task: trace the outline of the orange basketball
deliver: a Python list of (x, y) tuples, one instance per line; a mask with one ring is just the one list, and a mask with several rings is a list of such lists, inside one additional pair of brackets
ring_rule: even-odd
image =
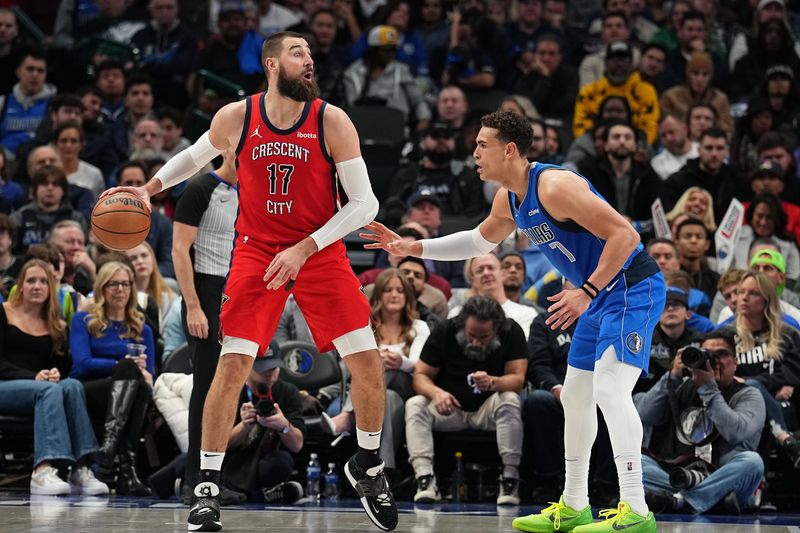
[(119, 251), (129, 250), (141, 244), (145, 239), (149, 232), (151, 220), (150, 215), (143, 201), (135, 195), (125, 192), (120, 192), (98, 200), (92, 212), (91, 224), (94, 234), (101, 243), (108, 248)]

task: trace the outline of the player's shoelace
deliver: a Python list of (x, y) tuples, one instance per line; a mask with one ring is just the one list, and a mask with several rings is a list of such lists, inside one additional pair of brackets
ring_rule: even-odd
[(551, 504), (550, 506), (542, 510), (541, 515), (548, 516), (552, 515), (552, 519), (554, 524), (554, 529), (559, 530), (561, 522), (561, 512), (564, 507), (561, 503), (551, 502), (547, 502)]
[(358, 481), (359, 492), (364, 496), (374, 498), (377, 505), (384, 506), (391, 506), (391, 499), (388, 493), (384, 488), (384, 480), (381, 475), (379, 477), (363, 479)]
[(624, 504), (620, 503), (618, 508), (604, 510), (599, 512), (599, 517), (605, 521), (609, 521), (613, 524), (619, 524), (626, 514), (630, 512), (629, 508), (627, 509), (624, 508)]

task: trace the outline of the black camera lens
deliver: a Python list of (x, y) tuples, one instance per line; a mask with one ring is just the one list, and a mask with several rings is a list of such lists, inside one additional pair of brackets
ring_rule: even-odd
[(705, 479), (708, 474), (702, 471), (681, 467), (676, 467), (669, 473), (669, 482), (672, 487), (679, 490), (687, 490), (693, 488)]
[(274, 403), (267, 398), (263, 398), (258, 401), (255, 407), (258, 415), (262, 417), (267, 417), (272, 416), (275, 412)]
[(705, 349), (690, 346), (685, 348), (682, 354), (682, 360), (685, 366), (697, 369), (704, 369), (706, 366), (706, 362), (711, 359), (711, 354)]

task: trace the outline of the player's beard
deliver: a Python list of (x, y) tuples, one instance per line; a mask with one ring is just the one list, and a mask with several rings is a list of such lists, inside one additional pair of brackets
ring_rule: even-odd
[(320, 91), (315, 79), (312, 77), (311, 82), (307, 81), (301, 76), (295, 79), (290, 79), (285, 75), (283, 70), (279, 70), (278, 77), (278, 92), (283, 96), (299, 102), (306, 102), (314, 100), (319, 97)]

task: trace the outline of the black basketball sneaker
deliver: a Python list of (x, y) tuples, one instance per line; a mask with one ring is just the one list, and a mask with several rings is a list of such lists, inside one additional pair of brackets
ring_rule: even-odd
[(223, 528), (220, 519), (219, 488), (214, 483), (201, 483), (195, 488), (194, 495), (194, 501), (191, 506), (187, 523), (188, 531), (219, 531)]
[(397, 508), (390, 488), (384, 474), (384, 466), (382, 462), (377, 466), (367, 469), (362, 468), (358, 463), (355, 454), (345, 465), (345, 473), (350, 483), (357, 492), (363, 507), (371, 521), (379, 528), (385, 531), (390, 531), (396, 528), (398, 521)]

